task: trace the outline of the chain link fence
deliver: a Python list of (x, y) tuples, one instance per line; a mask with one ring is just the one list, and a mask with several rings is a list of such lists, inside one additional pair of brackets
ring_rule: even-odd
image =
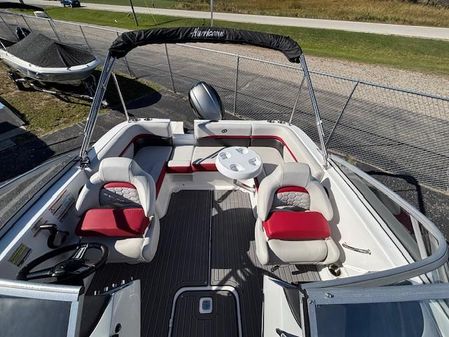
[[(392, 88), (314, 71), (310, 71), (322, 117), (328, 150), (392, 174), (408, 175), (416, 179), (420, 184), (445, 193), (449, 193), (449, 99), (402, 89)], [(200, 80), (208, 82), (215, 87), (221, 96), (226, 110), (232, 118), (285, 121), (299, 126), (317, 143), (318, 137), (315, 120), (302, 71), (297, 65), (275, 62), (187, 44), (189, 45), (152, 45), (136, 49), (117, 62), (116, 68), (134, 77), (151, 80), (175, 92), (186, 95), (189, 89)], [(89, 49), (102, 60), (111, 43), (122, 31), (8, 13), (0, 13), (0, 36), (12, 39), (17, 26), (37, 31), (60, 41)]]

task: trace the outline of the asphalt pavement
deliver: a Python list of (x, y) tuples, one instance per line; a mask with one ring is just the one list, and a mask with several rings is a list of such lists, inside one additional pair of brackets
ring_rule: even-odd
[[(271, 25), (300, 27), (337, 30), (356, 32), (424, 38), (433, 39), (449, 40), (449, 28), (417, 26), (390, 24), (357, 22), (336, 20), (316, 19), (290, 17), (259, 15), (237, 14), (230, 13), (214, 12), (213, 16), (215, 20)], [(144, 7), (134, 7), (136, 13), (162, 15), (203, 19), (210, 19), (212, 13), (203, 11), (181, 10)], [(104, 4), (88, 3), (82, 2), (82, 8), (126, 13), (131, 11), (129, 6), (124, 6)], [(27, 3), (42, 6), (55, 6), (55, 2), (44, 0), (28, 0)]]

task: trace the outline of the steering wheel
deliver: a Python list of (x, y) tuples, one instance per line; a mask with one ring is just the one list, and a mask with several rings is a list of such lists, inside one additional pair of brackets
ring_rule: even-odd
[[(108, 249), (104, 244), (96, 243), (78, 243), (53, 250), (35, 259), (23, 267), (19, 272), (17, 276), (17, 280), (25, 280), (25, 281), (41, 279), (54, 279), (49, 283), (70, 284), (81, 284), (83, 279), (93, 273), (105, 264), (108, 256)], [(65, 255), (70, 252), (74, 252), (67, 259), (52, 266), (34, 271), (32, 270), (47, 261), (61, 255)], [(99, 251), (101, 256), (95, 256), (94, 261), (87, 257), (92, 254), (86, 254), (90, 251)]]

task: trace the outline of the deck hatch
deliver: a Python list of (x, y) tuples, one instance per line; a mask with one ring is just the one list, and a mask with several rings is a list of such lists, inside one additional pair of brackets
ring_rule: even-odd
[(200, 314), (211, 314), (213, 311), (213, 301), (211, 297), (201, 297), (199, 301), (199, 310)]

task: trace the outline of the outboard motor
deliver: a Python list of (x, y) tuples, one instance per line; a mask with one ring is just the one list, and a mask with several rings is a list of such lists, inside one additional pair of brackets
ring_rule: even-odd
[(216, 121), (223, 119), (223, 113), (224, 111), (222, 102), (216, 90), (210, 85), (204, 82), (200, 82), (193, 86), (189, 92), (189, 101), (192, 108), (196, 116), (200, 119)]

